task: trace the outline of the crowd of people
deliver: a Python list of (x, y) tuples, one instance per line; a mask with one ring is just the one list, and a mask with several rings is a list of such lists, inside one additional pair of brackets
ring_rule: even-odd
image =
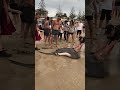
[[(73, 43), (73, 44), (75, 43), (75, 39), (79, 39), (80, 36), (81, 38), (82, 33), (85, 33), (85, 27), (83, 21), (71, 20), (66, 20), (62, 21), (60, 17), (59, 15), (55, 20), (50, 20), (50, 18), (49, 17), (45, 17), (45, 21), (44, 19), (42, 25), (38, 25), (37, 21), (36, 24), (36, 41), (39, 40), (41, 40), (40, 33), (39, 34), (40, 30), (43, 30), (44, 34), (44, 42), (45, 46), (46, 46), (48, 42), (49, 48), (54, 48), (53, 45), (54, 41), (56, 46), (58, 49), (58, 42), (64, 41), (68, 43), (71, 43), (69, 42)], [(40, 18), (38, 14), (36, 12), (36, 21)], [(37, 48), (36, 46), (36, 50), (39, 50), (38, 46)], [(71, 41), (72, 38), (72, 42)]]
[[(90, 43), (91, 43), (90, 45), (94, 47), (93, 42), (94, 44), (94, 40), (96, 35), (100, 35), (101, 34), (102, 36), (102, 33), (105, 33), (106, 28), (109, 24), (113, 24), (110, 22), (113, 18), (116, 18), (118, 20), (120, 19), (119, 15), (120, 11), (119, 9), (120, 5), (120, 1), (118, 0), (86, 0), (86, 12), (85, 16), (86, 15), (85, 17), (87, 22), (88, 22), (88, 27), (90, 28), (88, 28), (90, 32), (89, 31), (90, 39)], [(87, 35), (86, 37), (88, 37)]]

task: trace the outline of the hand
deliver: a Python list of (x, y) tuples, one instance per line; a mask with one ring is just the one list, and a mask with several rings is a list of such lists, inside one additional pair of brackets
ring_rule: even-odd
[(22, 14), (22, 12), (17, 10), (16, 12), (19, 14)]

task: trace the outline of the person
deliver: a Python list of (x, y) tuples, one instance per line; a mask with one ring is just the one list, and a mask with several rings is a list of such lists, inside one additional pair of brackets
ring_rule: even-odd
[(81, 33), (82, 35), (83, 29), (83, 25), (82, 21), (76, 23), (79, 25), (77, 27), (77, 36), (80, 37)]
[[(97, 9), (94, 13), (94, 18), (95, 28), (98, 28), (98, 20), (100, 12), (100, 1), (99, 0), (95, 0), (96, 8)], [(96, 13), (96, 11), (97, 11), (97, 12)]]
[(44, 26), (44, 30), (45, 42), (45, 47), (46, 45), (47, 39), (49, 43), (49, 47), (50, 45), (50, 35), (51, 31), (50, 24), (49, 17), (46, 17), (45, 23)]
[(112, 25), (107, 25), (106, 28), (105, 36), (106, 35), (108, 39), (108, 43), (106, 44), (102, 47), (97, 50), (94, 54), (95, 57), (99, 60), (103, 60), (105, 56), (106, 56), (111, 52), (113, 48), (120, 40), (120, 25), (118, 25), (115, 27)]
[(80, 36), (79, 39), (79, 43), (76, 45), (72, 47), (78, 52), (80, 51), (85, 42), (85, 37)]
[(8, 53), (7, 52), (5, 48), (4, 48), (2, 44), (2, 40), (1, 36), (4, 35), (12, 35), (12, 33), (16, 31), (16, 30), (13, 24), (9, 15), (8, 11), (12, 11), (10, 12), (14, 11), (10, 9), (9, 6), (9, 0), (0, 0), (0, 57), (11, 57), (12, 55)]
[(72, 19), (70, 22), (68, 33), (68, 41), (70, 37), (71, 34), (72, 38), (72, 42), (74, 42), (74, 34), (75, 30), (74, 21)]
[[(20, 9), (19, 6), (18, 2), (15, 0), (10, 0), (10, 8), (15, 10), (19, 10)], [(13, 13), (13, 18), (14, 24), (17, 24), (19, 17), (20, 16), (19, 13), (13, 12), (12, 15)]]
[(101, 13), (100, 17), (99, 28), (102, 28), (103, 22), (106, 17), (106, 21), (105, 26), (108, 25), (110, 20), (111, 20), (112, 10), (115, 10), (113, 8), (114, 4), (114, 0), (102, 0), (101, 7)]
[(58, 35), (58, 39), (60, 36), (60, 42), (62, 40), (62, 36), (64, 31), (63, 30), (63, 24), (62, 27), (61, 27)]
[(34, 37), (35, 33), (34, 26), (35, 28), (34, 24), (35, 25), (34, 19), (35, 15), (34, 2), (34, 0), (26, 0), (23, 2), (23, 6), (22, 4), (20, 11), (21, 9), (22, 14), (21, 15), (21, 19), (22, 23), (21, 24), (21, 31), (23, 32), (24, 42), (24, 46), (25, 48), (27, 43), (26, 40), (30, 29), (31, 33), (33, 39), (34, 41), (35, 35)]
[(68, 41), (68, 31), (69, 27), (67, 21), (65, 21), (63, 29), (64, 31), (64, 40), (67, 41)]
[(53, 41), (53, 37), (57, 38), (56, 39), (56, 47), (58, 47), (58, 36), (61, 26), (62, 28), (62, 23), (60, 19), (60, 15), (59, 17), (58, 15), (57, 20), (53, 20), (51, 28), (52, 28), (52, 43)]
[(40, 41), (41, 39), (41, 37), (39, 31), (39, 24), (38, 26), (37, 20), (39, 17), (38, 18), (37, 14), (36, 12), (35, 19), (36, 24), (35, 35), (35, 50), (41, 50), (37, 47), (36, 42), (36, 41)]
[(93, 44), (93, 37), (94, 39), (93, 35), (93, 31), (94, 27), (93, 24), (93, 19), (94, 9), (96, 13), (97, 12), (97, 8), (96, 5), (95, 0), (86, 0), (86, 6), (85, 13), (86, 11), (85, 17), (87, 21), (89, 27), (90, 33), (90, 43)]
[(114, 8), (115, 6), (114, 11), (114, 16), (119, 19), (120, 15), (120, 1), (119, 0), (115, 0), (115, 3)]

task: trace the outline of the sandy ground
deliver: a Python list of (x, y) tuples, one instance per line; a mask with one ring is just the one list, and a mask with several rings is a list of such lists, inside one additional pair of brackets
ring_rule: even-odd
[[(35, 77), (34, 68), (30, 68), (15, 64), (10, 62), (11, 61), (7, 60), (11, 58), (0, 58), (0, 82), (1, 80), (0, 85), (0, 90), (34, 90), (35, 86), (35, 79), (34, 79)], [(34, 54), (28, 54), (30, 55), (26, 54), (27, 55), (23, 54), (17, 54), (16, 50), (15, 49), (21, 50), (25, 50), (23, 48), (23, 41), (21, 37), (20, 39), (20, 24), (19, 21), (16, 25), (16, 30), (17, 30), (13, 35), (9, 36), (4, 36), (2, 37), (2, 41), (4, 46), (8, 51), (10, 53), (13, 55), (12, 60), (13, 60), (23, 63), (34, 64)], [(30, 47), (27, 50), (33, 51)], [(30, 37), (29, 39), (31, 39)], [(32, 45), (31, 46), (32, 48)]]
[[(82, 48), (80, 55), (81, 53), (81, 58), (78, 60), (74, 60), (67, 57), (60, 56), (48, 55), (42, 54), (37, 51), (35, 53), (35, 66), (36, 64), (35, 73), (35, 82), (36, 82), (35, 86), (36, 90), (85, 90), (85, 67), (84, 50), (84, 46), (83, 49)], [(41, 47), (41, 51), (47, 52), (51, 52), (55, 50), (57, 48), (51, 49), (42, 49), (42, 46), (43, 48), (44, 46), (44, 42), (37, 46), (39, 47), (40, 49)], [(66, 43), (63, 41), (61, 42), (59, 42), (59, 46), (58, 46), (59, 48), (64, 47), (67, 45), (68, 46), (72, 46), (72, 44), (70, 43)]]

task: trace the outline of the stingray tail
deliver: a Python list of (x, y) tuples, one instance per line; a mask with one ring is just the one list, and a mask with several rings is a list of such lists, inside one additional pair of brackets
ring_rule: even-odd
[(40, 53), (50, 55), (55, 55), (54, 52), (48, 53), (40, 51), (37, 51)]

